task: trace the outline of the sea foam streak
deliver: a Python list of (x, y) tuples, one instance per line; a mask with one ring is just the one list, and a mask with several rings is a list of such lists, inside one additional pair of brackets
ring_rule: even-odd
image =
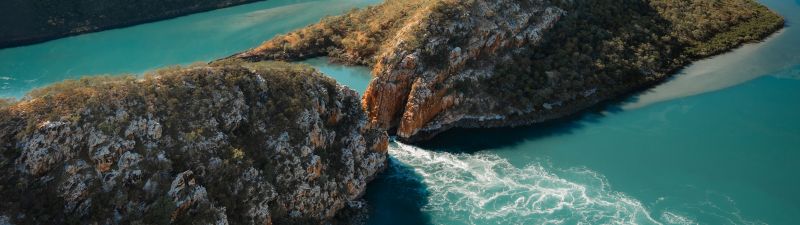
[(390, 148), (390, 153), (395, 159), (412, 167), (422, 178), (428, 190), (428, 204), (422, 209), (432, 215), (434, 224), (663, 224), (653, 219), (642, 203), (623, 194), (609, 190), (608, 184), (600, 175), (585, 169), (573, 169), (565, 171), (571, 177), (576, 177), (581, 183), (564, 179), (546, 170), (540, 165), (531, 165), (524, 168), (517, 168), (504, 159), (490, 153), (460, 154), (427, 151), (413, 146), (395, 142)]

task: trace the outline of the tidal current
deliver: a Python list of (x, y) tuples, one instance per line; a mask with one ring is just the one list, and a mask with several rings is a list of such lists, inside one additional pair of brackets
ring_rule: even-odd
[[(370, 224), (794, 224), (800, 212), (800, 108), (800, 30), (794, 26), (800, 21), (800, 0), (761, 0), (788, 19), (787, 28), (761, 43), (747, 45), (730, 53), (694, 63), (668, 82), (619, 102), (564, 120), (520, 128), (494, 129), (459, 129), (446, 132), (433, 140), (415, 145), (393, 142), (390, 147), (390, 168), (369, 185), (365, 198), (370, 202)], [(375, 4), (379, 1), (304, 1), (270, 0), (262, 2), (196, 14), (169, 20), (55, 40), (40, 44), (0, 50), (0, 97), (21, 97), (31, 89), (62, 80), (93, 74), (141, 73), (158, 67), (212, 60), (250, 48), (271, 37), (318, 21), (322, 16), (339, 14), (351, 8)], [(362, 94), (371, 77), (367, 68), (337, 65), (321, 58), (304, 61)]]

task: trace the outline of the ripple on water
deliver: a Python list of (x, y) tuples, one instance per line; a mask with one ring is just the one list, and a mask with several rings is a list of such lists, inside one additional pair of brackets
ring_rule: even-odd
[(698, 223), (691, 219), (687, 217), (671, 212), (665, 212), (661, 214), (661, 219), (670, 224), (685, 225), (693, 225), (698, 224)]

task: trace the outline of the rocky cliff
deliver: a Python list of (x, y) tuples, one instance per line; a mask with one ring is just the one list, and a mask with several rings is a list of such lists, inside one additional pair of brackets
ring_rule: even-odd
[(38, 0), (34, 1), (22, 0), (5, 0), (0, 2), (0, 48), (16, 46), (46, 41), (67, 36), (133, 25), (185, 15), (193, 13), (253, 2), (261, 0), (139, 0), (135, 1), (117, 0), (72, 0), (68, 1), (56, 0)]
[(140, 79), (129, 77), (98, 77), (64, 82), (31, 92), (25, 100), (0, 106), (0, 224), (165, 224), (318, 224), (329, 221), (341, 209), (361, 206), (360, 198), (368, 181), (386, 165), (387, 135), (380, 129), (369, 128), (357, 93), (340, 85), (311, 68), (283, 63), (242, 63), (234, 61), (221, 61), (213, 64), (161, 70)]
[(380, 5), (325, 19), (319, 23), (271, 40), (236, 57), (253, 61), (271, 59), (294, 60), (323, 55), (331, 56), (335, 61), (372, 66), (374, 78), (362, 100), (373, 126), (395, 130), (400, 139), (408, 141), (424, 140), (453, 127), (492, 127), (528, 125), (573, 114), (601, 102), (659, 82), (676, 70), (695, 59), (721, 53), (747, 42), (763, 39), (784, 25), (781, 17), (751, 0), (711, 1), (702, 0), (680, 1), (654, 0), (590, 0), (584, 1), (548, 0), (440, 0), (436, 1), (390, 0)]

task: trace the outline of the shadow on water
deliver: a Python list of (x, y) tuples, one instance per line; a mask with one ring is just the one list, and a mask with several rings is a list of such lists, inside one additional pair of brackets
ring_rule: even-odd
[[(463, 153), (471, 153), (482, 150), (501, 148), (516, 145), (526, 141), (540, 139), (554, 136), (571, 134), (576, 130), (598, 121), (607, 115), (624, 111), (621, 107), (624, 103), (637, 100), (636, 96), (644, 93), (650, 88), (674, 78), (669, 78), (628, 92), (567, 117), (533, 125), (514, 128), (492, 128), (464, 129), (456, 128), (437, 135), (434, 139), (416, 144), (419, 146), (434, 150)], [(544, 40), (553, 40), (552, 43), (543, 43), (539, 54), (546, 55), (560, 55), (566, 39), (558, 35), (564, 33), (571, 34), (576, 33), (574, 26), (560, 25), (561, 24), (580, 24), (586, 21), (596, 21), (591, 18), (604, 18), (610, 20), (628, 21), (643, 20), (640, 18), (649, 18), (643, 22), (645, 26), (651, 27), (654, 35), (662, 36), (668, 33), (667, 27), (671, 26), (669, 20), (665, 19), (650, 5), (644, 1), (627, 1), (621, 0), (616, 2), (628, 4), (629, 10), (621, 10), (616, 7), (605, 9), (595, 9), (599, 1), (578, 1), (573, 4), (568, 4), (568, 8), (585, 13), (579, 14), (569, 14), (563, 18), (559, 24), (546, 33)], [(610, 31), (612, 35), (597, 35), (581, 37), (587, 39), (591, 39), (596, 43), (601, 43), (619, 38), (625, 39), (627, 44), (634, 45), (641, 44), (648, 40), (650, 33), (631, 38), (623, 37), (622, 34), (641, 34), (639, 24), (611, 25), (601, 22), (594, 22), (585, 27)], [(663, 55), (658, 57), (677, 57), (677, 51), (669, 51)], [(621, 14), (609, 17), (607, 9)], [(567, 63), (562, 65), (556, 64), (564, 69), (568, 69), (572, 65)], [(533, 55), (532, 59), (542, 60)], [(638, 76), (638, 74), (629, 74), (629, 76)], [(597, 54), (588, 52), (580, 54)], [(608, 52), (612, 54), (622, 54), (614, 52)], [(621, 77), (621, 79), (634, 79), (630, 78)], [(606, 71), (595, 71), (605, 73)]]
[[(444, 132), (429, 140), (413, 144), (431, 150), (455, 153), (472, 153), (483, 150), (496, 149), (515, 146), (524, 142), (552, 137), (571, 134), (575, 131), (599, 122), (605, 117), (624, 112), (623, 106), (630, 103), (637, 102), (640, 96), (651, 91), (650, 87), (646, 87), (597, 104), (572, 115), (557, 119), (525, 126), (500, 128), (455, 128)], [(674, 79), (674, 77), (666, 78), (664, 82)]]
[(437, 151), (441, 151), (455, 153), (472, 153), (483, 150), (495, 149), (514, 146), (527, 141), (547, 138), (556, 136), (572, 134), (576, 130), (581, 129), (589, 123), (596, 123), (605, 116), (603, 112), (614, 112), (622, 109), (617, 105), (603, 108), (597, 107), (572, 116), (527, 126), (508, 128), (455, 128), (442, 133), (430, 140), (421, 142), (414, 144), (420, 147)]
[[(512, 128), (457, 128), (446, 131), (427, 141), (416, 143), (414, 145), (431, 150), (455, 153), (472, 153), (483, 150), (496, 149), (515, 146), (527, 141), (543, 139), (556, 136), (571, 134), (575, 131), (599, 122), (605, 117), (626, 111), (623, 107), (628, 104), (638, 102), (640, 97), (653, 91), (651, 87), (674, 80), (684, 72), (680, 71), (674, 75), (657, 84), (639, 89), (619, 97), (601, 103), (570, 116), (541, 123)], [(781, 78), (794, 79), (800, 79), (800, 66), (796, 66), (774, 75)]]
[(640, 97), (653, 91), (652, 88), (675, 79), (684, 72), (680, 70), (662, 81), (633, 90), (629, 93), (607, 100), (569, 116), (540, 123), (525, 126), (500, 128), (454, 128), (439, 134), (431, 140), (414, 143), (414, 145), (431, 150), (455, 153), (472, 153), (483, 150), (495, 149), (514, 146), (528, 141), (563, 135), (569, 135), (575, 131), (599, 122), (605, 117), (626, 111), (623, 107), (627, 104), (638, 102)]
[(422, 207), (428, 204), (428, 187), (423, 182), (423, 177), (414, 171), (412, 167), (390, 156), (388, 168), (372, 181), (369, 184), (364, 198), (369, 202), (370, 213), (368, 224), (375, 225), (395, 225), (417, 224), (421, 225), (432, 224), (430, 216), (422, 212)]

